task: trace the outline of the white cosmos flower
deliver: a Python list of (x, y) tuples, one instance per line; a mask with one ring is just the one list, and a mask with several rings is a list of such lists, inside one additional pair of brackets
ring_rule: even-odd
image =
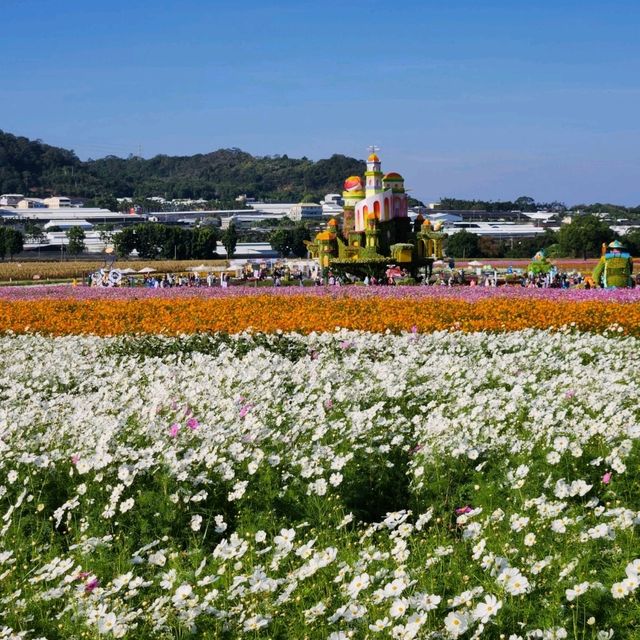
[(408, 607), (408, 603), (407, 599), (403, 598), (398, 598), (392, 602), (389, 612), (391, 617), (396, 618), (403, 616), (407, 611)]
[(494, 595), (489, 594), (485, 596), (484, 601), (477, 604), (473, 612), (474, 619), (486, 624), (492, 616), (496, 615), (498, 611), (502, 606), (502, 601), (498, 600)]
[(510, 577), (507, 581), (505, 587), (506, 592), (513, 596), (522, 595), (529, 591), (529, 583), (528, 579), (524, 576), (519, 573)]
[(117, 618), (115, 613), (111, 612), (99, 618), (97, 623), (98, 629), (99, 634), (107, 634), (112, 633), (117, 623)]
[(458, 611), (451, 611), (446, 617), (444, 621), (445, 627), (447, 631), (453, 638), (457, 638), (461, 635), (465, 633), (469, 625), (469, 619), (466, 613)]
[(347, 587), (347, 592), (352, 599), (357, 598), (359, 593), (364, 589), (368, 587), (370, 583), (370, 577), (367, 573), (363, 573), (353, 578)]

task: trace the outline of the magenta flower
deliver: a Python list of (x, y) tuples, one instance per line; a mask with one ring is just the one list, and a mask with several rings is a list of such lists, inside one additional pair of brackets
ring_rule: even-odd
[(570, 399), (574, 398), (576, 394), (575, 390), (571, 389), (565, 393), (565, 397), (566, 399)]
[(340, 343), (340, 348), (344, 350), (347, 350), (352, 347), (352, 343), (350, 341), (346, 340), (341, 342)]
[(324, 405), (325, 409), (329, 409), (332, 408), (333, 404), (333, 403), (332, 399), (329, 398), (324, 401)]
[(244, 418), (248, 413), (252, 407), (252, 406), (254, 406), (249, 403), (243, 405), (240, 409), (239, 414), (240, 418)]
[(78, 454), (75, 454), (71, 456), (71, 458), (72, 464), (76, 465), (79, 461), (80, 457)]
[(602, 476), (602, 483), (605, 484), (609, 484), (611, 480), (612, 476), (612, 472), (608, 471)]
[(90, 594), (94, 589), (98, 587), (100, 583), (98, 579), (94, 578), (90, 580), (85, 584), (84, 590), (86, 594)]
[(192, 417), (187, 420), (186, 424), (187, 426), (190, 430), (195, 431), (199, 426), (199, 422), (196, 418)]
[(170, 426), (169, 433), (170, 437), (174, 438), (177, 437), (180, 427), (179, 423), (175, 423)]
[(468, 513), (472, 511), (474, 509), (468, 505), (463, 506), (465, 507), (458, 508), (455, 510), (455, 514), (458, 515), (463, 515)]

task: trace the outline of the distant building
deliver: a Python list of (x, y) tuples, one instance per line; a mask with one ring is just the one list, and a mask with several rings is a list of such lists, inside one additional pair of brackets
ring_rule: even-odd
[(44, 199), (43, 201), (46, 206), (52, 208), (60, 209), (61, 208), (68, 208), (72, 207), (72, 204), (70, 198), (63, 196), (54, 196)]
[(58, 228), (65, 231), (74, 227), (79, 227), (84, 230), (88, 230), (93, 229), (93, 225), (87, 221), (82, 219), (64, 219), (47, 222), (43, 227), (46, 232), (53, 228)]
[(266, 203), (246, 200), (246, 205), (257, 212), (281, 216), (281, 217), (290, 216), (291, 210), (295, 203)]
[(17, 203), (17, 208), (20, 209), (46, 208), (46, 205), (42, 199), (36, 198), (24, 198)]
[(14, 207), (24, 198), (24, 194), (2, 194), (0, 197), (0, 206), (7, 206)]
[(340, 207), (344, 204), (344, 200), (340, 194), (326, 194), (324, 198), (321, 202), (324, 206), (325, 204), (330, 205), (336, 205)]
[(314, 203), (298, 203), (291, 207), (289, 216), (292, 220), (297, 221), (320, 218), (323, 216), (323, 209), (322, 205)]

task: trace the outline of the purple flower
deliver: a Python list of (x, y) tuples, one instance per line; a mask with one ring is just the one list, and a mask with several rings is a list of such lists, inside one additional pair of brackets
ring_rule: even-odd
[(85, 584), (84, 590), (86, 594), (90, 594), (94, 589), (98, 587), (100, 583), (98, 579), (94, 577)]
[(611, 471), (607, 471), (602, 477), (602, 483), (605, 484), (609, 484), (611, 480), (612, 476), (612, 472)]
[(186, 425), (190, 430), (195, 431), (199, 426), (199, 422), (196, 418), (192, 417), (187, 420)]
[(174, 438), (177, 437), (180, 427), (179, 423), (175, 423), (170, 426), (169, 433), (170, 437)]
[(239, 414), (240, 418), (244, 418), (252, 407), (252, 405), (250, 404), (244, 404), (240, 409)]
[(472, 511), (474, 509), (468, 505), (463, 506), (465, 507), (458, 508), (455, 510), (455, 514), (459, 516), (459, 515), (463, 515), (468, 513)]

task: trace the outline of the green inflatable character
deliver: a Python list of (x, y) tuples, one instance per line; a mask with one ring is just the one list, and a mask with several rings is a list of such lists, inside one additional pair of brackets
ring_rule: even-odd
[(606, 247), (603, 243), (603, 252), (600, 260), (593, 272), (593, 278), (596, 285), (606, 288), (625, 288), (633, 286), (632, 278), (633, 264), (631, 256), (620, 241), (615, 240)]

